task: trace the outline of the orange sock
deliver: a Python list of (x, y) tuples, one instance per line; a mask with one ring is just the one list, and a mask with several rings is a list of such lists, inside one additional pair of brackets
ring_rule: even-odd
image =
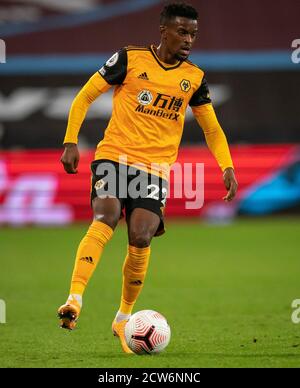
[(132, 310), (137, 299), (142, 289), (148, 266), (149, 262), (150, 254), (150, 247), (144, 248), (137, 248), (129, 245), (128, 249), (128, 253), (125, 260), (123, 267), (123, 282), (121, 302), (119, 312), (123, 314), (131, 314)]
[(74, 270), (72, 276), (70, 294), (82, 295), (101, 257), (104, 247), (113, 235), (113, 229), (103, 223), (95, 220), (90, 226), (86, 235), (81, 241), (77, 251)]

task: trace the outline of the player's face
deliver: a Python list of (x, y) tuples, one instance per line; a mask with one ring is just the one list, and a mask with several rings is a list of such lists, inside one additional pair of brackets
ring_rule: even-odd
[(182, 60), (186, 60), (190, 53), (192, 47), (195, 41), (198, 29), (198, 25), (197, 20), (190, 19), (183, 17), (177, 17), (172, 19), (165, 28), (164, 33), (165, 43), (167, 46), (169, 53), (177, 59)]

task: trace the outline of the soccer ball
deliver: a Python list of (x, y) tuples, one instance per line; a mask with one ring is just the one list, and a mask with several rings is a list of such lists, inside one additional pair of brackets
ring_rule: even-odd
[(138, 355), (160, 353), (166, 348), (169, 343), (171, 335), (170, 327), (167, 322), (164, 316), (157, 312), (152, 310), (142, 310), (132, 315), (131, 317), (125, 326), (125, 336), (127, 344), (132, 351)]

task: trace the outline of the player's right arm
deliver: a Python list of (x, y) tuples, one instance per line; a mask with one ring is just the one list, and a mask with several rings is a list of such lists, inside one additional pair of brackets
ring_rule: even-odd
[(88, 110), (90, 106), (101, 94), (106, 92), (114, 85), (121, 84), (125, 79), (127, 71), (127, 53), (125, 49), (122, 49), (111, 57), (101, 69), (92, 76), (76, 96), (72, 104), (69, 114), (67, 128), (63, 144), (65, 148), (61, 160), (66, 172), (70, 174), (76, 174), (80, 156), (77, 145), (79, 132)]
[(66, 172), (70, 174), (76, 174), (79, 161), (79, 152), (77, 146), (78, 140), (78, 136), (80, 129), (90, 105), (103, 93), (111, 87), (101, 76), (98, 72), (93, 75), (76, 96), (72, 104), (69, 114), (68, 123), (64, 141), (64, 145), (65, 149), (61, 158), (62, 163)]

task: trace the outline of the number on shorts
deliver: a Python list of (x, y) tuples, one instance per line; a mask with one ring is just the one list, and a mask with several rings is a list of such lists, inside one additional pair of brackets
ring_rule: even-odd
[(154, 184), (151, 184), (147, 186), (148, 191), (149, 190), (153, 190), (149, 193), (151, 194), (148, 194), (147, 198), (156, 199), (154, 200), (159, 200), (159, 196), (157, 196), (157, 194), (159, 191), (159, 186)]

